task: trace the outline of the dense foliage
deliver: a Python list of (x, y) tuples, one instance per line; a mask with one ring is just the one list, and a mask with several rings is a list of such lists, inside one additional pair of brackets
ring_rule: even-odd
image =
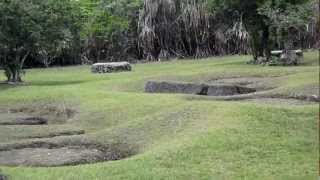
[(16, 0), (2, 0), (0, 3), (0, 56), (1, 64), (3, 65), (8, 81), (15, 82), (19, 82), (23, 73), (22, 69), (25, 61), (31, 56), (35, 61), (40, 60), (45, 66), (49, 66), (55, 58), (61, 56), (64, 51), (77, 47), (75, 43), (78, 35), (78, 28), (76, 24), (77, 20), (74, 16), (73, 9), (71, 1), (61, 0), (50, 0), (46, 1), (38, 0), (28, 0), (24, 1)]
[[(316, 29), (308, 29), (308, 25), (319, 11), (312, 10), (317, 1), (299, 0), (222, 0), (213, 0), (209, 1), (199, 0), (181, 0), (177, 1), (169, 0), (145, 0), (142, 16), (140, 20), (142, 47), (148, 59), (157, 59), (163, 56), (179, 56), (184, 57), (188, 56), (195, 57), (251, 52), (255, 60), (259, 57), (263, 57), (270, 58), (270, 50), (274, 48), (283, 49), (303, 48), (308, 46), (304, 43), (310, 32)], [(313, 45), (308, 44), (309, 47)]]
[(81, 13), (82, 15), (83, 28), (81, 33), (82, 37), (82, 58), (86, 61), (97, 61), (107, 59), (110, 61), (116, 61), (119, 59), (126, 59), (130, 57), (137, 59), (141, 59), (137, 50), (137, 22), (139, 14), (139, 9), (142, 4), (140, 0), (99, 0), (101, 1), (93, 0), (84, 0), (80, 2), (82, 9)]
[(39, 0), (0, 0), (0, 62), (5, 71), (9, 81), (21, 81), (22, 67), (26, 65), (31, 66), (42, 66), (90, 63), (101, 61), (118, 61), (122, 60), (133, 61), (144, 59), (151, 60), (166, 59), (172, 57), (184, 58), (189, 57), (200, 58), (215, 55), (238, 54), (252, 53), (255, 61), (259, 57), (270, 58), (270, 49), (282, 49), (313, 48), (319, 45), (319, 6), (316, 0), (179, 0), (49, 0), (45, 1)]
[(179, 0), (181, 1), (163, 0), (159, 1), (153, 0), (145, 0), (144, 7), (142, 11), (139, 23), (140, 37), (141, 45), (147, 59), (167, 58), (171, 56), (186, 57), (206, 57), (212, 55), (221, 55), (233, 53), (247, 53), (249, 49), (248, 42), (248, 34), (243, 25), (241, 17), (234, 19), (233, 23), (224, 21), (228, 19), (222, 15), (222, 12), (212, 11), (207, 5), (207, 1), (199, 0)]

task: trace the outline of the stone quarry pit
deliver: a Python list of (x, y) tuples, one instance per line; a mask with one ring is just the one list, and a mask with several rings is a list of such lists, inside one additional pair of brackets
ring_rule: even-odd
[(118, 144), (114, 144), (106, 146), (99, 144), (91, 142), (81, 142), (71, 141), (67, 143), (62, 141), (60, 136), (60, 140), (47, 139), (39, 140), (33, 140), (26, 143), (22, 143), (0, 144), (0, 165), (9, 166), (28, 166), (43, 167), (66, 166), (72, 165), (87, 164), (99, 162), (119, 160), (130, 156), (134, 154), (134, 153), (129, 147), (124, 144), (120, 145)]
[(147, 81), (145, 88), (145, 92), (150, 93), (169, 93), (190, 94), (198, 95), (211, 96), (230, 96), (242, 94), (247, 94), (256, 92), (256, 90), (255, 89), (242, 86), (238, 85), (222, 84), (199, 84), (189, 83), (167, 82), (162, 81), (164, 82), (149, 81), (148, 83)]
[(7, 125), (37, 125), (64, 124), (68, 121), (72, 119), (77, 115), (77, 111), (74, 107), (66, 105), (48, 104), (35, 103), (31, 104), (22, 105), (15, 107), (0, 107), (0, 112), (1, 116), (0, 125), (5, 125), (7, 122)]
[[(62, 130), (55, 130), (52, 132), (47, 132), (44, 134), (24, 134), (20, 139), (3, 143), (0, 142), (0, 165), (7, 166), (31, 166), (40, 167), (63, 166), (85, 164), (108, 161), (119, 160), (136, 154), (136, 150), (126, 143), (116, 142), (118, 143), (102, 144), (89, 139), (84, 130), (75, 128), (71, 129), (66, 128)], [(62, 109), (56, 106), (43, 106), (41, 107), (29, 105), (31, 106), (25, 106), (7, 109), (0, 108), (0, 128), (13, 128), (16, 130), (28, 128), (39, 129), (49, 127), (56, 124), (55, 119), (57, 119), (59, 126), (65, 126), (69, 120), (75, 116), (75, 111), (71, 108), (66, 108)]]
[(310, 92), (298, 96), (294, 96), (288, 95), (275, 93), (271, 92), (279, 86), (276, 85), (280, 83), (283, 77), (279, 76), (271, 77), (246, 77), (234, 76), (236, 77), (217, 78), (205, 81), (206, 83), (199, 84), (195, 83), (174, 82), (170, 81), (148, 81), (145, 85), (145, 93), (165, 93), (169, 94), (173, 93), (180, 94), (189, 94), (185, 98), (189, 100), (206, 99), (210, 100), (237, 101), (244, 101), (258, 103), (269, 104), (273, 104), (278, 102), (282, 104), (297, 105), (303, 105), (314, 104), (320, 102), (319, 93), (319, 87), (315, 88)]

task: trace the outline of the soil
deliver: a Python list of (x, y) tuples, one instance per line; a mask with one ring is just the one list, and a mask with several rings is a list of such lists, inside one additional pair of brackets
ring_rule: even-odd
[(80, 135), (85, 134), (85, 131), (83, 130), (65, 130), (67, 131), (57, 132), (50, 133), (46, 135), (28, 136), (24, 137), (28, 139), (39, 138), (50, 138), (62, 136), (67, 136)]
[[(28, 117), (20, 118), (22, 117), (9, 121), (5, 121), (5, 120), (1, 122), (0, 121), (0, 125), (44, 125), (48, 123), (48, 120), (44, 118), (38, 117)], [(1, 113), (0, 115), (1, 117)]]
[(229, 77), (231, 78), (226, 78), (209, 80), (208, 83), (219, 84), (238, 85), (243, 86), (249, 88), (255, 89), (258, 91), (263, 91), (273, 89), (277, 87), (271, 82), (274, 82), (278, 81), (281, 77)]
[(7, 109), (6, 113), (10, 114), (19, 115), (25, 118), (26, 117), (39, 117), (47, 120), (48, 124), (63, 124), (67, 122), (69, 120), (76, 116), (77, 112), (74, 108), (66, 107), (66, 105), (43, 104), (39, 104), (33, 105), (28, 104), (26, 105), (20, 105), (22, 106)]
[(126, 144), (114, 144), (104, 145), (91, 141), (84, 136), (74, 135), (72, 136), (63, 136), (51, 138), (34, 139), (23, 141), (13, 142), (5, 144), (0, 144), (0, 165), (11, 166), (30, 166), (43, 167), (60, 166), (84, 164), (107, 161), (120, 160), (136, 154), (137, 153)]
[(230, 95), (226, 94), (227, 95), (218, 96), (214, 95), (210, 97), (196, 96), (189, 96), (185, 99), (192, 100), (196, 100), (200, 99), (205, 100), (211, 100), (234, 101), (243, 101), (270, 104), (298, 105), (302, 105), (315, 104), (320, 102), (319, 93), (319, 87), (311, 86), (313, 87), (305, 87), (307, 88), (299, 91), (295, 90), (296, 94), (290, 95), (275, 94), (271, 91), (276, 88), (277, 88), (276, 84), (280, 81), (282, 77), (233, 77), (217, 79), (213, 79), (206, 82), (209, 84), (216, 84), (229, 87), (231, 86), (246, 88), (256, 90), (256, 91), (247, 92)]
[(104, 153), (97, 149), (89, 149), (78, 147), (63, 147), (61, 148), (55, 148), (51, 149), (45, 148), (34, 148), (16, 149), (8, 151), (0, 151), (0, 161), (1, 165), (12, 166), (19, 166), (23, 165), (28, 166), (55, 166), (70, 165), (74, 165), (83, 163), (87, 163), (100, 161), (104, 160)]
[(145, 87), (145, 92), (152, 93), (173, 93), (188, 94), (192, 94), (208, 96), (229, 96), (241, 94), (246, 94), (255, 92), (256, 90), (252, 88), (244, 87), (239, 85), (225, 84), (196, 84), (192, 83), (170, 82), (164, 82), (148, 81)]
[[(7, 143), (0, 143), (0, 165), (11, 166), (37, 166), (41, 167), (56, 166), (74, 165), (91, 163), (104, 161), (119, 160), (135, 154), (135, 151), (129, 145), (122, 143), (110, 144), (106, 146), (92, 141), (87, 138), (84, 130), (78, 129), (80, 130), (72, 130), (58, 131), (43, 135), (36, 135), (30, 136), (27, 134), (18, 141)], [(0, 109), (0, 126), (14, 126), (18, 129), (30, 125), (36, 125), (35, 128), (42, 128), (43, 125), (48, 126), (51, 124), (55, 124), (57, 119), (59, 123), (67, 123), (69, 119), (74, 116), (74, 111), (68, 108), (62, 110), (53, 106), (34, 109), (26, 106), (12, 109)], [(37, 117), (33, 117), (33, 115), (37, 115)]]

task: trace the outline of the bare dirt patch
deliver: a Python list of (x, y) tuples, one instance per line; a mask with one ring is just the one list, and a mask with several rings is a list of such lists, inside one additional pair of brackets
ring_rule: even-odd
[(51, 149), (45, 148), (28, 148), (8, 151), (4, 151), (0, 152), (0, 162), (2, 165), (15, 166), (25, 165), (28, 166), (51, 166), (72, 165), (94, 162), (104, 159), (104, 155), (103, 152), (97, 149), (87, 149), (79, 147), (65, 147), (61, 148), (55, 148)]
[(145, 88), (145, 92), (150, 93), (173, 93), (188, 94), (192, 94), (208, 96), (229, 96), (241, 94), (245, 94), (252, 93), (256, 91), (255, 89), (245, 87), (237, 85), (219, 84), (196, 84), (192, 83), (170, 82), (163, 82), (149, 81), (148, 83), (147, 81)]
[(65, 107), (65, 106), (41, 105), (33, 105), (27, 104), (29, 105), (25, 105), (14, 107), (0, 107), (0, 125), (40, 125), (59, 124), (63, 124), (74, 117), (76, 115), (76, 111), (71, 108)]
[[(56, 166), (75, 165), (123, 159), (136, 153), (135, 149), (125, 143), (115, 143), (104, 145), (89, 140), (82, 129), (72, 128), (59, 129), (49, 132), (45, 132), (42, 128), (51, 129), (48, 127), (55, 126), (68, 127), (67, 122), (76, 115), (76, 111), (68, 107), (47, 105), (43, 106), (35, 105), (26, 105), (12, 108), (0, 108), (0, 128), (12, 128), (16, 131), (26, 132), (24, 135), (20, 133), (18, 141), (8, 141), (8, 143), (0, 143), (0, 165), (11, 166)], [(30, 131), (24, 131), (24, 128), (32, 128), (36, 132), (31, 134)]]
[[(23, 117), (25, 118), (20, 117), (15, 119), (14, 119), (10, 121), (6, 120), (0, 121), (0, 125), (43, 125), (48, 123), (48, 120), (44, 118), (38, 117)], [(1, 113), (0, 115), (1, 117)]]
[(0, 144), (0, 165), (11, 166), (36, 166), (43, 167), (58, 166), (73, 165), (93, 163), (98, 162), (118, 160), (123, 159), (132, 155), (136, 153), (129, 145), (122, 143), (116, 143), (108, 145), (103, 145), (85, 140), (80, 141), (74, 140), (80, 137), (79, 136), (74, 139), (70, 137), (51, 138), (40, 140), (33, 140), (24, 142), (20, 142), (4, 144)]
[(33, 105), (4, 109), (0, 109), (0, 125), (8, 127), (12, 126), (18, 130), (28, 127), (33, 128), (37, 131), (39, 130), (39, 133), (29, 134), (25, 134), (19, 141), (6, 143), (0, 143), (0, 165), (11, 166), (59, 166), (85, 164), (106, 161), (119, 160), (135, 154), (135, 151), (130, 146), (123, 143), (117, 143), (106, 145), (102, 145), (91, 141), (86, 138), (84, 130), (74, 128), (70, 129), (60, 130), (58, 129), (51, 132), (44, 132), (41, 128), (47, 128), (51, 126), (64, 126), (64, 123), (67, 123), (69, 119), (74, 117), (76, 113), (73, 109), (65, 107), (46, 105), (43, 106)]
[(81, 135), (85, 134), (85, 131), (83, 130), (67, 130), (65, 131), (58, 132), (54, 132), (44, 135), (35, 135), (25, 136), (26, 139), (41, 138), (50, 138), (62, 136), (68, 136)]
[(221, 95), (219, 96), (215, 95), (215, 94), (210, 97), (196, 96), (189, 96), (185, 98), (191, 100), (210, 100), (233, 101), (243, 101), (260, 103), (271, 104), (296, 105), (304, 105), (315, 104), (320, 102), (319, 93), (319, 87), (307, 87), (301, 91), (292, 90), (297, 93), (282, 94), (276, 93), (273, 90), (277, 88), (283, 77), (276, 76), (274, 77), (238, 77), (232, 77), (216, 79), (209, 80), (206, 82), (212, 86), (218, 85), (228, 87), (239, 87), (244, 88), (244, 91), (247, 89), (252, 89), (256, 91), (243, 92), (237, 93), (230, 93), (228, 88), (221, 88), (220, 90), (225, 92), (217, 93)]
[(76, 110), (70, 107), (66, 107), (65, 105), (60, 105), (42, 104), (38, 104), (32, 105), (34, 104), (29, 104), (27, 105), (21, 105), (23, 106), (9, 108), (7, 111), (8, 114), (27, 116), (35, 117), (39, 117), (45, 119), (46, 119), (48, 124), (59, 124), (64, 123), (75, 116), (77, 114)]
[(271, 89), (277, 88), (278, 87), (274, 84), (282, 77), (228, 77), (230, 78), (225, 78), (209, 80), (208, 83), (219, 84), (238, 85), (243, 86), (249, 88), (255, 89), (258, 91), (270, 90)]

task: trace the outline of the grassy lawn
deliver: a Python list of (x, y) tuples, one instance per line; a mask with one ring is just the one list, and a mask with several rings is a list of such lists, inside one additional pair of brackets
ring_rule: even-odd
[[(305, 54), (305, 61), (302, 66), (292, 67), (277, 67), (246, 65), (251, 56), (233, 56), (200, 60), (191, 60), (133, 65), (133, 71), (113, 74), (91, 74), (89, 66), (27, 70), (25, 79), (26, 85), (16, 87), (0, 84), (0, 107), (34, 106), (39, 108), (47, 105), (66, 106), (76, 110), (76, 116), (64, 125), (54, 124), (44, 128), (28, 127), (0, 127), (0, 142), (24, 141), (24, 135), (42, 135), (65, 129), (82, 129), (86, 131), (85, 137), (103, 144), (114, 142), (125, 143), (136, 152), (134, 156), (121, 160), (84, 165), (46, 168), (24, 167), (0, 167), (3, 173), (15, 180), (56, 180), (131, 179), (182, 179), (248, 179), (311, 180), (316, 179), (319, 155), (318, 123), (319, 115), (319, 106), (315, 104), (306, 105), (272, 104), (241, 101), (217, 101), (204, 98), (190, 100), (187, 95), (169, 94), (147, 94), (143, 92), (145, 82), (149, 80), (167, 80), (202, 83), (215, 79), (233, 77), (270, 77), (270, 81), (277, 87), (269, 92), (286, 96), (303, 95), (318, 92), (319, 82), (319, 52), (310, 52)], [(5, 79), (1, 71), (0, 80)], [(279, 76), (275, 82), (271, 80)]]

